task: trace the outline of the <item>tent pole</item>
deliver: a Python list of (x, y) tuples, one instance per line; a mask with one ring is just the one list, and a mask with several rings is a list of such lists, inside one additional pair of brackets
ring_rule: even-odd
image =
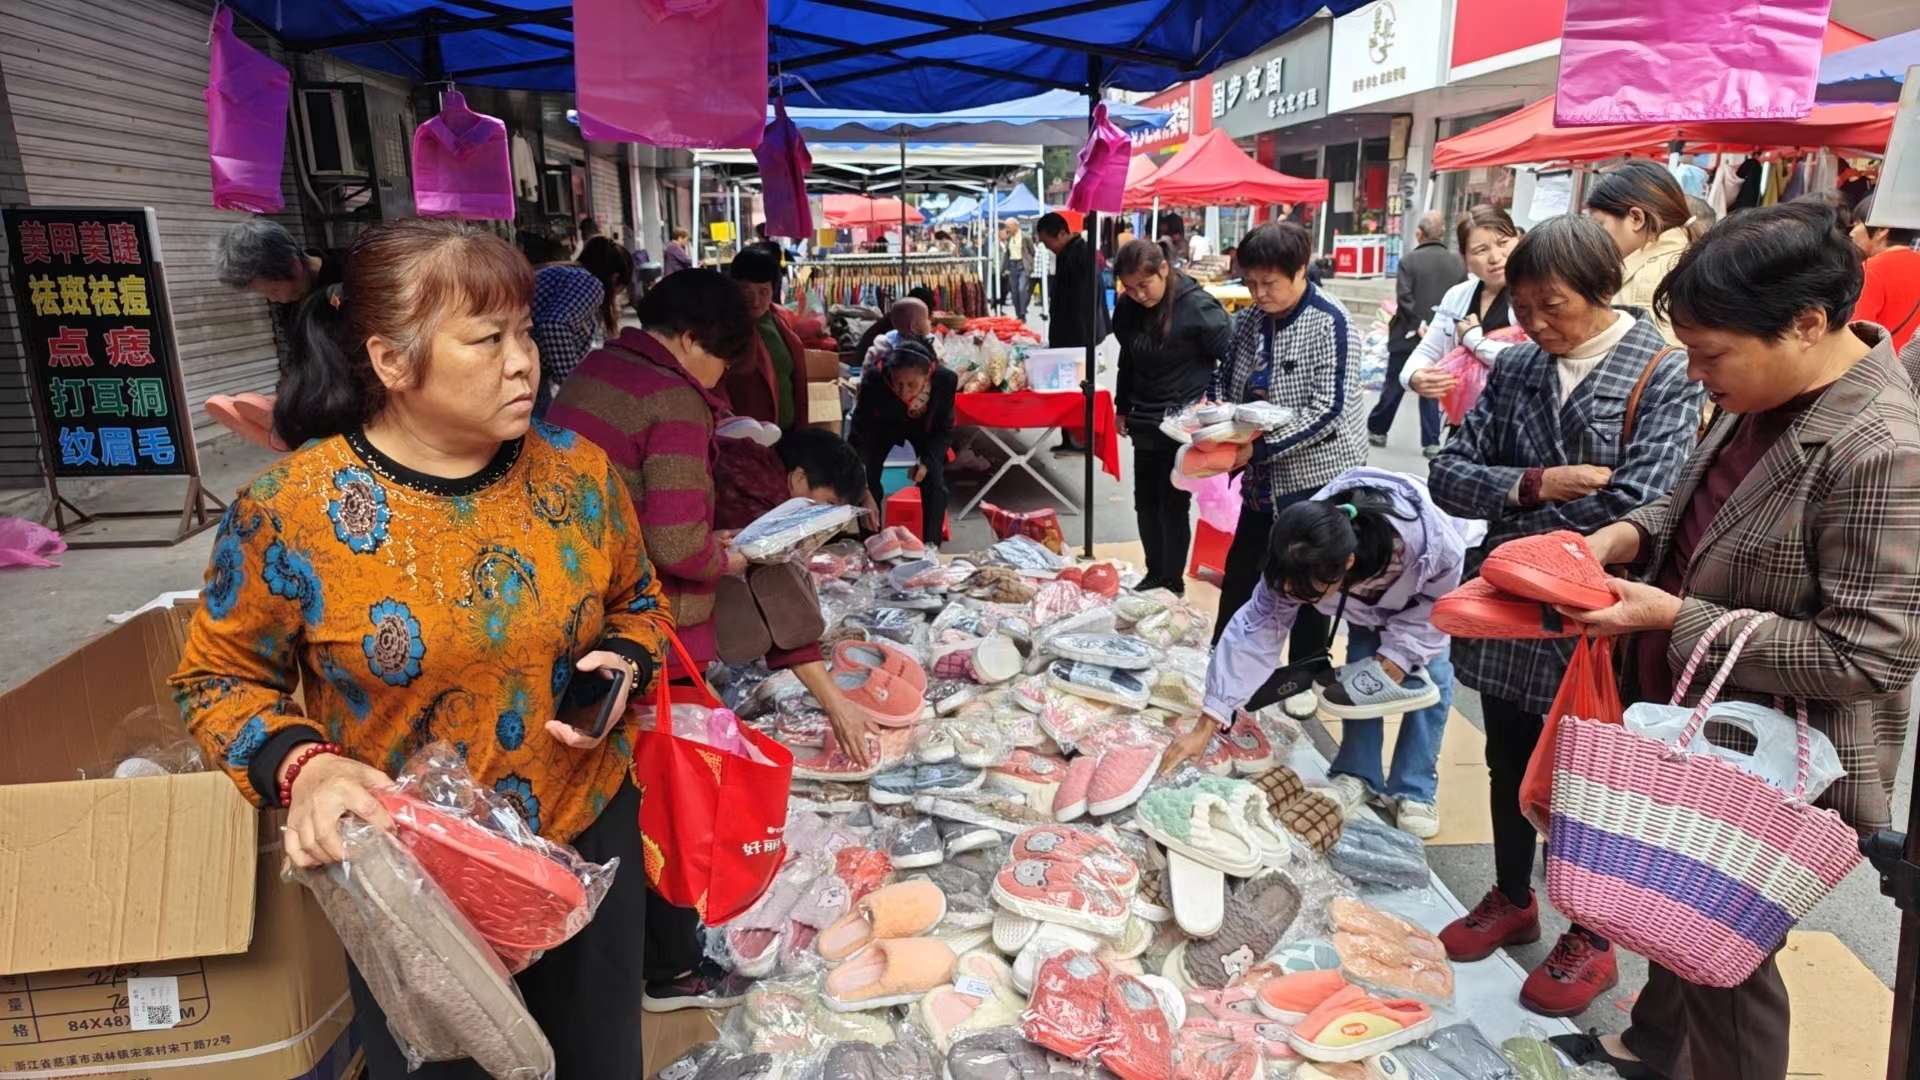
[(1152, 219), (1150, 227), (1150, 233), (1151, 239), (1157, 242), (1159, 238), (1160, 201), (1157, 195), (1153, 198), (1152, 207)]
[[(1094, 555), (1095, 469), (1094, 461), (1097, 450), (1095, 415), (1096, 334), (1101, 323), (1100, 315), (1103, 299), (1095, 241), (1098, 236), (1098, 213), (1089, 211), (1085, 219), (1089, 259), (1088, 265), (1090, 310), (1084, 313), (1088, 320), (1085, 336), (1083, 385), (1084, 407), (1084, 529), (1083, 556), (1089, 560)], [(1089, 101), (1088, 138), (1093, 139), (1095, 131), (1095, 117), (1101, 94), (1100, 60), (1090, 54), (1087, 59), (1087, 93)], [(1044, 187), (1041, 192), (1044, 205)]]
[(702, 166), (696, 162), (693, 168), (692, 179), (692, 202), (689, 257), (696, 268), (700, 265), (699, 240), (701, 232), (701, 208)]
[(906, 201), (907, 160), (906, 155), (907, 139), (906, 126), (901, 124), (899, 140), (900, 184), (899, 196), (901, 208), (900, 223), (900, 260), (901, 282), (897, 297), (904, 297), (911, 286), (908, 280), (907, 232), (908, 224), (908, 211)]
[[(994, 197), (994, 193), (997, 188), (998, 174), (984, 195), (987, 206), (988, 236), (987, 241), (988, 248), (996, 253), (995, 257), (999, 264), (1003, 264), (1007, 256), (998, 230), (997, 202)], [(994, 309), (996, 313), (1007, 298), (1000, 290), (1000, 278), (998, 265), (989, 268), (993, 275), (993, 285)]]
[[(1044, 162), (1036, 167), (1039, 200), (1044, 210), (1046, 202), (1045, 195), (1046, 188), (1045, 181)], [(1047, 310), (1049, 318), (1053, 318), (1054, 312), (1050, 305), (1050, 290), (1047, 276), (1043, 276), (1041, 280), (1043, 306)]]

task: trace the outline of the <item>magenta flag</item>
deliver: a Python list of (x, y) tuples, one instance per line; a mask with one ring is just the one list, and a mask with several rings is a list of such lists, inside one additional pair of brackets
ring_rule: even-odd
[(205, 93), (213, 203), (218, 208), (264, 213), (279, 212), (284, 205), (281, 183), (290, 93), (290, 73), (234, 34), (232, 10), (222, 6), (212, 18), (208, 84)]
[(801, 133), (786, 112), (784, 97), (775, 100), (776, 117), (767, 127), (761, 141), (754, 151), (761, 177), (768, 235), (800, 238), (813, 236), (814, 221), (806, 189), (806, 179), (811, 170), (811, 157)]
[(513, 221), (515, 206), (509, 136), (502, 120), (471, 110), (461, 92), (446, 92), (441, 112), (418, 127), (412, 139), (415, 208), (420, 216)]
[(577, 108), (582, 135), (591, 140), (635, 142), (673, 148), (750, 149), (758, 145), (767, 122), (767, 0), (576, 0), (573, 6)]
[(1101, 102), (1095, 108), (1091, 132), (1078, 157), (1078, 165), (1068, 200), (1068, 207), (1073, 210), (1116, 213), (1123, 209), (1123, 197), (1131, 153), (1131, 141), (1110, 121), (1106, 104)]
[(1801, 118), (1811, 112), (1830, 0), (1567, 0), (1554, 121), (1561, 127), (1656, 122)]

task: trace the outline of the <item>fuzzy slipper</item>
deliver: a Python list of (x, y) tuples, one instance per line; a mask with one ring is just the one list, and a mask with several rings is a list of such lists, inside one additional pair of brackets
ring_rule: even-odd
[(752, 600), (765, 624), (775, 647), (790, 650), (818, 644), (827, 629), (811, 573), (798, 561), (754, 566), (746, 576)]
[(956, 959), (948, 944), (933, 938), (912, 937), (875, 940), (827, 974), (823, 982), (823, 1002), (837, 1013), (884, 1008), (913, 1003), (929, 991), (952, 981)]
[(929, 991), (915, 1006), (915, 1018), (942, 1054), (947, 1053), (955, 1039), (973, 1032), (1017, 1023), (1026, 1003), (1014, 986), (1010, 966), (999, 957), (987, 952), (977, 951), (961, 956), (957, 962), (952, 984)]
[(933, 929), (946, 915), (946, 897), (936, 885), (923, 879), (881, 887), (859, 900), (848, 914), (822, 930), (816, 941), (816, 951), (831, 964), (844, 960), (876, 940), (909, 938), (924, 934)]
[(928, 698), (929, 682), (927, 673), (906, 649), (892, 643), (880, 641), (842, 641), (835, 646), (832, 653), (832, 667), (837, 671), (848, 671), (860, 669), (880, 669), (924, 696)]
[(1139, 802), (1135, 819), (1136, 827), (1170, 851), (1224, 873), (1242, 877), (1252, 876), (1262, 865), (1262, 854), (1249, 833), (1246, 813), (1196, 784), (1188, 787), (1151, 789)]
[(1021, 1029), (1028, 1041), (1076, 1060), (1084, 1060), (1111, 1040), (1113, 1034), (1107, 1010), (1107, 994), (1112, 972), (1086, 951), (1066, 951), (1052, 957), (1040, 966), (1035, 976), (1029, 1008), (1023, 1016)]
[(1259, 1012), (1273, 1021), (1290, 1025), (1299, 1023), (1332, 996), (1350, 985), (1338, 970), (1319, 970), (1279, 976), (1262, 982), (1255, 999)]
[(994, 633), (984, 638), (972, 639), (934, 653), (931, 663), (933, 676), (942, 679), (964, 679), (983, 685), (996, 685), (1012, 679), (1021, 673), (1023, 660), (1013, 639)]
[(992, 896), (1002, 907), (1036, 920), (1082, 929), (1109, 939), (1122, 934), (1131, 911), (1131, 892), (1111, 884), (1081, 859), (1069, 857), (1057, 859), (1016, 857), (995, 878)]
[(837, 669), (832, 672), (832, 677), (843, 698), (856, 714), (881, 728), (908, 728), (917, 722), (924, 704), (923, 689), (917, 689), (912, 681), (890, 674), (884, 670), (867, 667), (858, 667), (851, 669)]
[[(1141, 979), (1126, 975), (1117, 975), (1110, 980), (1107, 990), (1106, 1006), (1110, 1030), (1108, 1041), (1099, 1052), (1099, 1064), (1122, 1080), (1173, 1080), (1174, 1033), (1179, 1027), (1168, 1015), (1153, 987)], [(1182, 1000), (1176, 992), (1171, 999), (1177, 1003)]]
[(730, 664), (749, 663), (766, 655), (774, 646), (773, 637), (747, 582), (743, 578), (723, 575), (715, 583), (713, 624), (717, 653), (721, 660)]
[(1220, 930), (1210, 938), (1192, 943), (1185, 951), (1184, 968), (1189, 985), (1219, 990), (1240, 979), (1257, 964), (1291, 927), (1300, 910), (1301, 894), (1289, 878), (1274, 872), (1251, 880), (1235, 891), (1226, 908)]
[(1032, 994), (1038, 971), (1048, 960), (1062, 953), (1077, 951), (1095, 954), (1107, 943), (1098, 936), (1063, 924), (1042, 922), (1031, 940), (1018, 952), (1012, 966), (1014, 985), (1023, 993)]

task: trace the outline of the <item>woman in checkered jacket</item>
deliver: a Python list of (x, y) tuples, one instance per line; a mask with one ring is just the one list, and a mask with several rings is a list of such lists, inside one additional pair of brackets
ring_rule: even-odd
[[(1514, 318), (1532, 340), (1503, 352), (1481, 397), (1431, 466), (1430, 485), (1437, 504), (1451, 514), (1488, 521), (1487, 541), (1468, 556), (1471, 577), (1488, 551), (1514, 538), (1559, 530), (1589, 533), (1670, 492), (1693, 448), (1702, 394), (1688, 378), (1684, 351), (1669, 348), (1654, 322), (1610, 307), (1623, 273), (1608, 232), (1591, 219), (1568, 215), (1538, 225), (1514, 247), (1505, 269)], [(1440, 934), (1455, 961), (1477, 960), (1507, 944), (1537, 940), (1541, 930), (1531, 884), (1536, 832), (1519, 811), (1519, 786), (1572, 653), (1571, 640), (1519, 641), (1454, 639), (1453, 660), (1459, 682), (1480, 691), (1487, 741), (1496, 884), (1470, 913)], [(1618, 980), (1614, 954), (1606, 940), (1576, 927), (1568, 931), (1523, 987), (1521, 1003), (1547, 1015), (1576, 1015)]]

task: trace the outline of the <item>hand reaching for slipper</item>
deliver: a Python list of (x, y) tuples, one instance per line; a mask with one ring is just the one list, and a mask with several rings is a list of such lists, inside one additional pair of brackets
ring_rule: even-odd
[(1220, 726), (1214, 719), (1202, 713), (1194, 717), (1190, 727), (1182, 734), (1175, 737), (1163, 756), (1160, 776), (1169, 775), (1188, 762), (1196, 762), (1204, 756), (1211, 741), (1219, 734)]

